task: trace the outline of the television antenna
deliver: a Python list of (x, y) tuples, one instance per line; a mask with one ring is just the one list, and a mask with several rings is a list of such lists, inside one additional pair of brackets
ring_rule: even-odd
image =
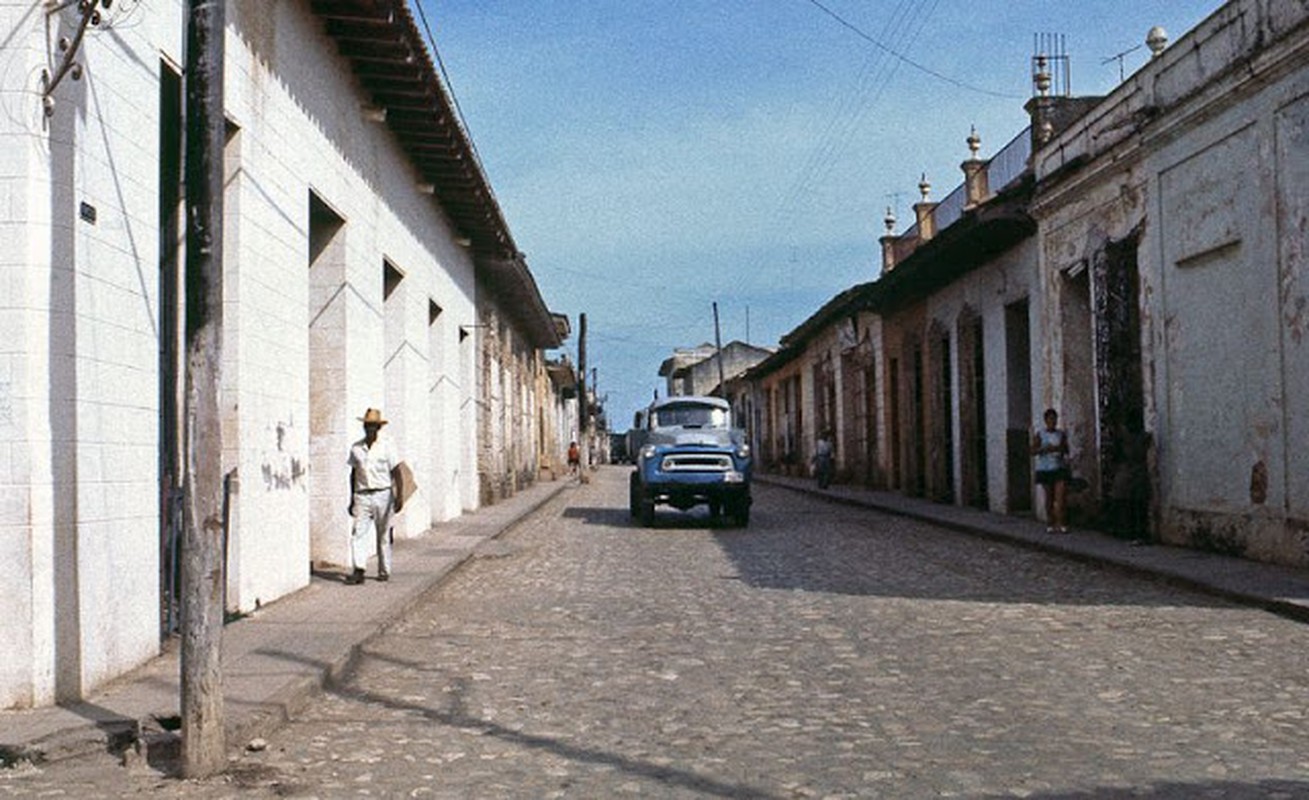
[(1120, 76), (1120, 83), (1125, 80), (1125, 68), (1124, 64), (1126, 56), (1130, 55), (1145, 46), (1143, 43), (1103, 59), (1101, 63), (1103, 66), (1117, 60)]

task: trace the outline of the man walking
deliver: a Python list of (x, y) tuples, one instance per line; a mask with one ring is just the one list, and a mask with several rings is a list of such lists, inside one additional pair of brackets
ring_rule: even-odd
[(374, 548), (378, 559), (378, 581), (388, 581), (392, 565), (392, 538), (390, 520), (394, 505), (393, 485), (398, 464), (391, 442), (378, 436), (386, 422), (379, 409), (369, 408), (362, 418), (365, 437), (352, 446), (349, 458), (351, 469), (351, 512), (353, 523), (350, 549), (352, 572), (344, 581), (349, 585), (363, 584), (366, 564), (371, 552)]

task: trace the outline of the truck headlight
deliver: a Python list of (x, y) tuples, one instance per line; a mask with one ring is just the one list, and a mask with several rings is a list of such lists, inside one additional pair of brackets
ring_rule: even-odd
[(749, 444), (742, 443), (736, 450), (736, 456), (741, 459), (748, 459), (751, 454), (751, 448)]
[(656, 446), (649, 444), (646, 445), (641, 448), (641, 455), (642, 459), (650, 459), (656, 454)]

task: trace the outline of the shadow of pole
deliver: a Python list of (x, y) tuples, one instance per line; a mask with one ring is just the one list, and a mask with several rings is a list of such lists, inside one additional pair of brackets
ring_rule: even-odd
[[(757, 787), (728, 783), (684, 770), (627, 757), (614, 753), (569, 744), (555, 738), (524, 733), (473, 715), (465, 707), (466, 680), (457, 680), (449, 708), (435, 709), (346, 685), (350, 675), (370, 660), (421, 671), (429, 669), (430, 665), (373, 653), (361, 648), (347, 669), (337, 680), (328, 679), (325, 684), (326, 691), (344, 699), (418, 715), (433, 722), (458, 729), (470, 729), (528, 749), (544, 751), (576, 762), (609, 767), (629, 775), (721, 798), (750, 798), (754, 800), (782, 800), (780, 796)], [(327, 672), (327, 665), (295, 654), (261, 648), (258, 654), (317, 667)]]

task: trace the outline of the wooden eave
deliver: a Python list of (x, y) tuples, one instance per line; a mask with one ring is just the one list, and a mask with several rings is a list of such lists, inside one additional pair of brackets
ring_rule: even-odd
[(311, 0), (310, 6), (341, 55), (350, 64), (369, 103), (386, 113), (386, 124), (422, 179), (434, 187), (434, 197), (459, 236), (467, 237), (479, 282), (495, 297), (537, 348), (548, 349), (561, 346), (557, 328), (515, 243), (469, 137), (454, 112), (453, 103), (439, 75), (406, 0)]

